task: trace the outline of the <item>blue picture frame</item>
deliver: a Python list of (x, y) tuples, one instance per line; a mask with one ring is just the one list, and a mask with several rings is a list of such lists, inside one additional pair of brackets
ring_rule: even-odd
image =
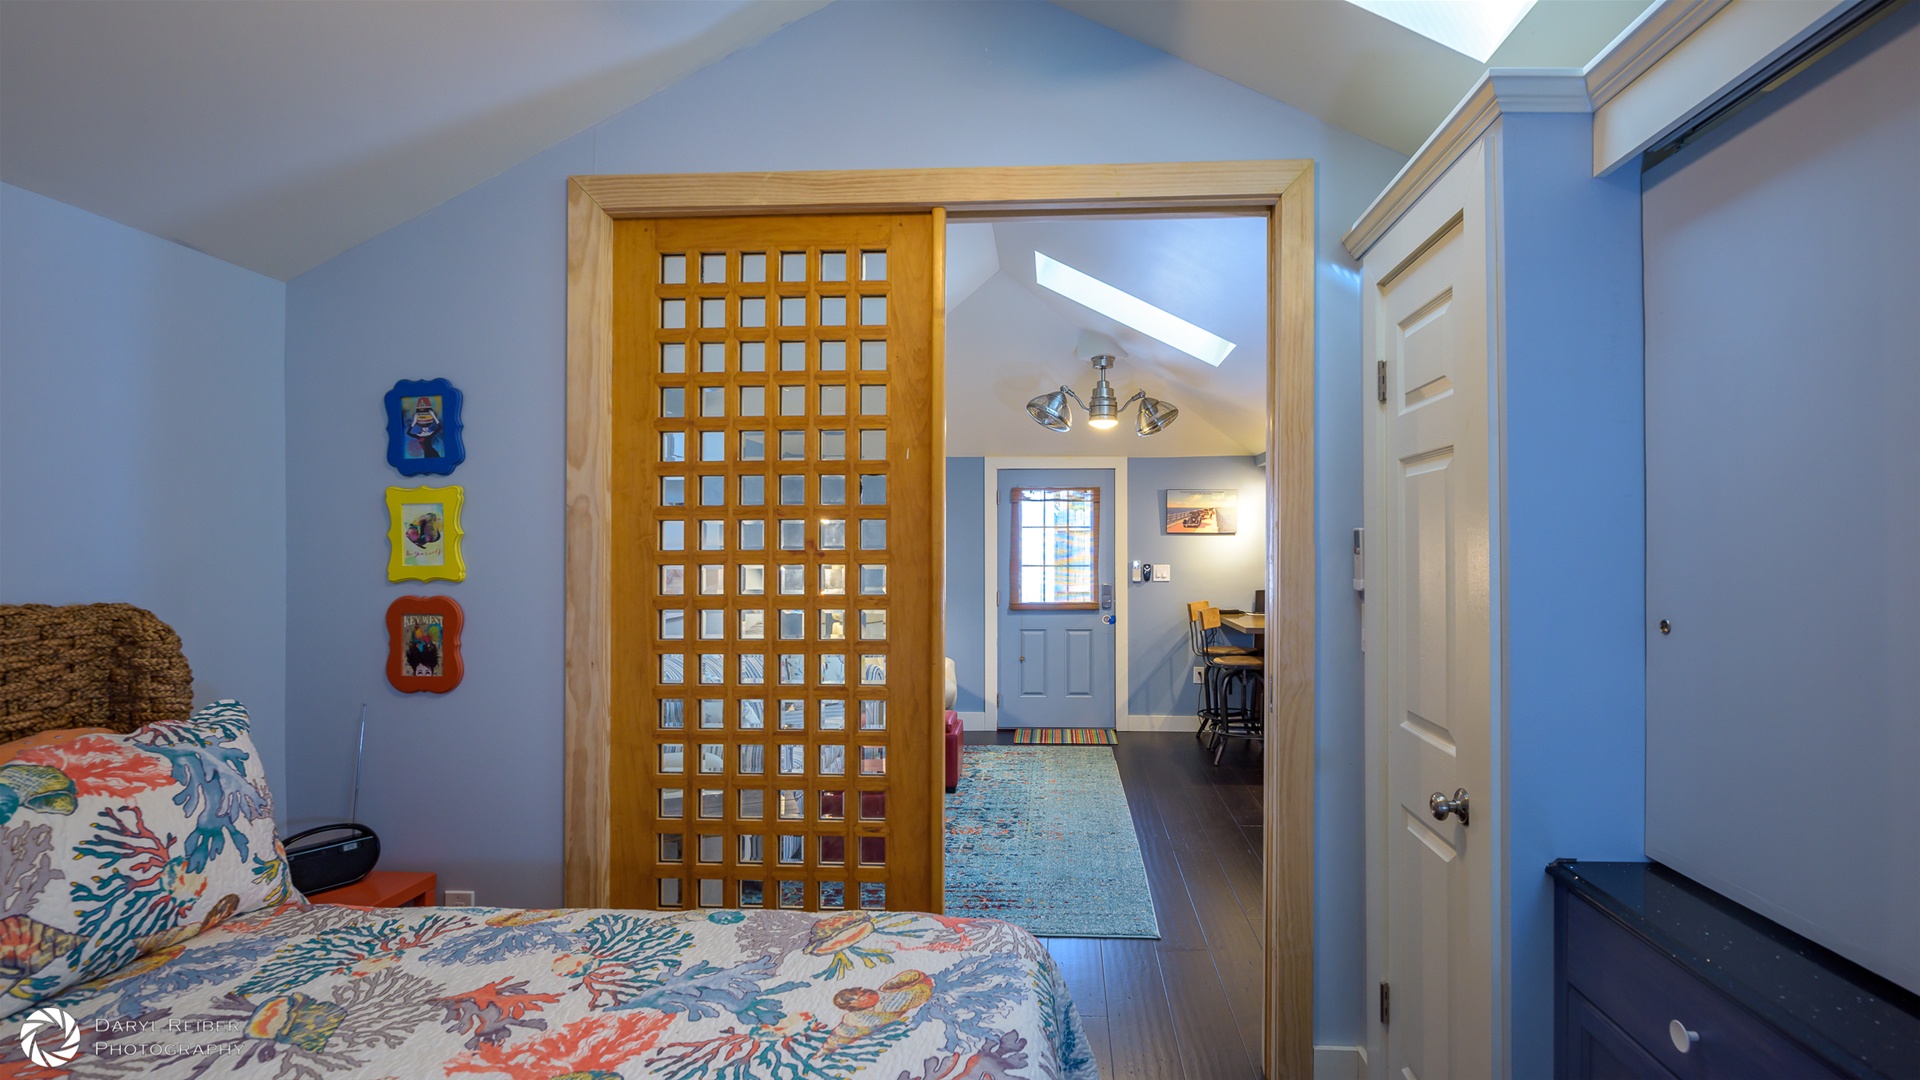
[(465, 459), (462, 431), (462, 392), (443, 378), (430, 380), (399, 380), (385, 396), (388, 438), (387, 458), (390, 465), (404, 476), (451, 474)]

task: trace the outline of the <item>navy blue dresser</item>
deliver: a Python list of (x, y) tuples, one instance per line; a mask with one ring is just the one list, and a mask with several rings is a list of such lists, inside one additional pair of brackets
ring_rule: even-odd
[(1920, 1078), (1920, 997), (1658, 864), (1559, 861), (1547, 868), (1556, 883), (1556, 1073), (1567, 1080), (1813, 1080), (1832, 1077)]

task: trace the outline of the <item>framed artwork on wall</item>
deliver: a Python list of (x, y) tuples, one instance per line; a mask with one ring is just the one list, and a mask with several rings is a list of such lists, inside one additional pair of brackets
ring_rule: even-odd
[(448, 597), (407, 595), (396, 599), (388, 608), (386, 622), (389, 635), (388, 680), (399, 691), (445, 693), (459, 685), (464, 674), (461, 650), (463, 612), (457, 602)]
[(401, 380), (384, 396), (388, 422), (388, 462), (403, 475), (449, 475), (465, 460), (462, 434), (462, 392), (445, 379), (430, 380)]
[(1238, 490), (1167, 489), (1166, 497), (1165, 535), (1195, 535), (1236, 534), (1238, 525)]
[(389, 532), (390, 550), (388, 576), (390, 581), (443, 579), (454, 581), (464, 580), (465, 570), (461, 550), (463, 531), (459, 520), (464, 491), (458, 485), (437, 487), (386, 488), (386, 499), (390, 520)]

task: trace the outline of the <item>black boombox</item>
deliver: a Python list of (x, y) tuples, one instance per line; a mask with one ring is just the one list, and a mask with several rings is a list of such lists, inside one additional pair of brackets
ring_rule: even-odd
[(376, 834), (366, 826), (354, 823), (341, 823), (321, 826), (303, 831), (289, 838), (285, 843), (292, 885), (304, 895), (344, 886), (362, 880), (375, 868), (380, 852), (380, 844)]

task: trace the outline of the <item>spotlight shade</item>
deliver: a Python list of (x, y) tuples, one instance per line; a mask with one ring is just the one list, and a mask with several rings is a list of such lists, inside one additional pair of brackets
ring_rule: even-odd
[(1178, 415), (1178, 408), (1171, 403), (1145, 396), (1141, 402), (1137, 420), (1137, 435), (1143, 437), (1157, 434), (1172, 424)]
[(1036, 423), (1052, 431), (1065, 432), (1071, 428), (1072, 422), (1071, 414), (1064, 391), (1056, 391), (1051, 393), (1036, 396), (1027, 403), (1027, 410)]

